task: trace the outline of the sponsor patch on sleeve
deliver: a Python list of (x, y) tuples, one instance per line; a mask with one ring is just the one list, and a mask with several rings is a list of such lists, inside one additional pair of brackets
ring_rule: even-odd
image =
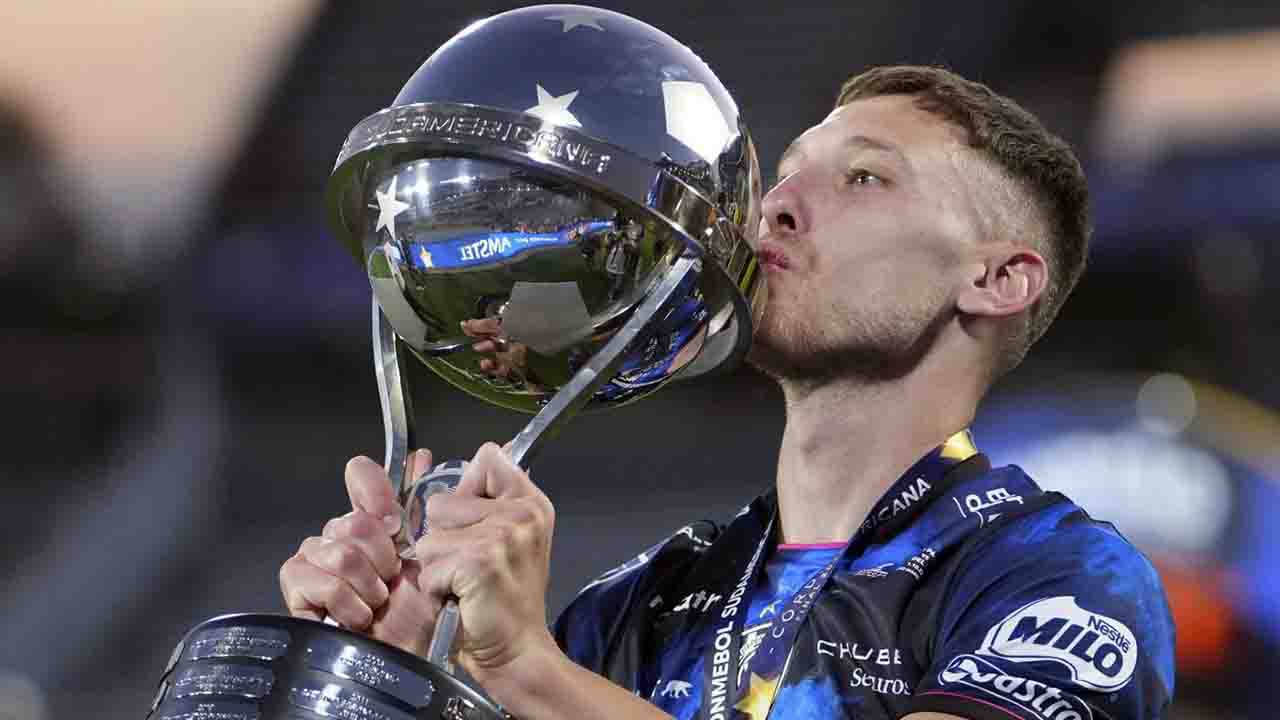
[(1058, 688), (1040, 681), (1011, 674), (982, 657), (968, 654), (955, 657), (938, 675), (942, 690), (959, 690), (978, 699), (986, 696), (1023, 710), (1025, 716), (1042, 720), (1093, 720), (1092, 711), (1083, 700)]
[(1138, 651), (1135, 635), (1125, 624), (1107, 616), (1082, 608), (1073, 596), (1058, 596), (1035, 601), (1015, 610), (988, 631), (976, 654), (1018, 663), (1042, 662), (1056, 664), (1068, 672), (1072, 682), (1084, 688), (1102, 692), (1113, 692), (1130, 683), (1136, 667)]

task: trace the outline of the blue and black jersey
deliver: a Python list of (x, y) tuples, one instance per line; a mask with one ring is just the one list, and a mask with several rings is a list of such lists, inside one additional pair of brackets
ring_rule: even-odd
[(771, 537), (777, 506), (772, 492), (756, 499), (726, 526), (696, 522), (588, 585), (556, 621), (556, 639), (573, 660), (646, 698), (675, 717), (710, 720), (816, 718), (898, 718), (914, 712), (935, 711), (980, 720), (1124, 720), (1162, 717), (1171, 699), (1174, 681), (1174, 630), (1163, 590), (1151, 564), (1108, 523), (1097, 521), (1061, 494), (1043, 491), (1015, 465), (994, 469), (977, 451), (956, 453), (968, 440), (964, 432), (924, 457), (891, 487), (845, 547), (777, 547)]

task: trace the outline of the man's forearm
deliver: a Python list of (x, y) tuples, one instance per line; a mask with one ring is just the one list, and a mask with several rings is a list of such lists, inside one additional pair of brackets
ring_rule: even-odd
[(520, 658), (518, 667), (511, 668), (500, 676), (481, 680), (484, 687), (511, 715), (520, 720), (562, 720), (566, 718), (585, 720), (671, 720), (670, 716), (631, 692), (578, 665), (562, 653), (557, 647), (544, 653), (541, 657)]

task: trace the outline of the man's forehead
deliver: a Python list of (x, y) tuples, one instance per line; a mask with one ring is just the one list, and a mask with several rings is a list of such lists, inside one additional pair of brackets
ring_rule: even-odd
[(859, 144), (880, 149), (896, 148), (903, 152), (913, 147), (933, 142), (950, 144), (958, 139), (955, 130), (942, 119), (917, 107), (913, 95), (890, 95), (857, 100), (835, 108), (820, 122), (801, 133), (784, 152), (778, 163), (814, 152), (829, 152), (847, 144)]
[(938, 200), (975, 225), (979, 236), (993, 236), (996, 223), (1012, 227), (1025, 227), (1025, 218), (1014, 218), (1008, 213), (1027, 204), (1012, 199), (1013, 186), (999, 168), (976, 152), (964, 139), (964, 131), (938, 115), (918, 108), (915, 96), (893, 95), (858, 100), (836, 108), (821, 122), (802, 133), (783, 154), (779, 162), (780, 169), (784, 162), (793, 167), (796, 162), (840, 152), (847, 147), (873, 147), (881, 142), (896, 151), (913, 173), (936, 180), (923, 183)]

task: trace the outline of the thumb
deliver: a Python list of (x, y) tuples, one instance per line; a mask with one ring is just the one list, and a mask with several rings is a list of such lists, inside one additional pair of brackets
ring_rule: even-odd
[(374, 620), (370, 629), (374, 638), (417, 655), (425, 656), (435, 618), (440, 609), (440, 600), (418, 589), (419, 566), (411, 561), (406, 561), (403, 572), (388, 584), (389, 592), (389, 601), (375, 612)]
[(383, 519), (391, 533), (399, 529), (401, 510), (395, 498), (388, 475), (382, 467), (370, 458), (364, 456), (360, 456), (348, 461), (344, 473), (344, 480), (353, 509), (367, 513)]

